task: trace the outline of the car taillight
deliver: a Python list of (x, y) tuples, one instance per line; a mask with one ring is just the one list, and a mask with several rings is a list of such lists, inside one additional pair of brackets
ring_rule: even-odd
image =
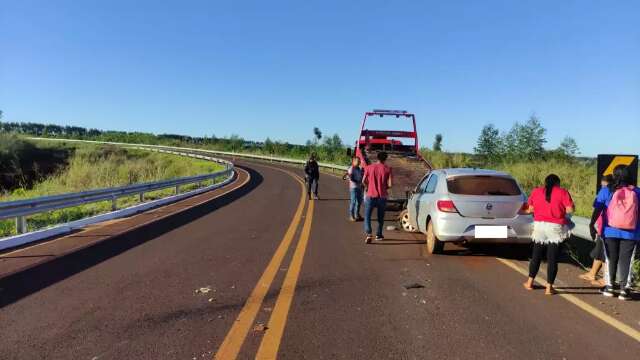
[(518, 212), (519, 215), (528, 215), (529, 213), (529, 207), (528, 203), (524, 203), (521, 207), (519, 211)]
[(454, 213), (458, 212), (455, 206), (453, 201), (449, 200), (441, 200), (437, 201), (437, 206), (439, 211), (449, 213)]

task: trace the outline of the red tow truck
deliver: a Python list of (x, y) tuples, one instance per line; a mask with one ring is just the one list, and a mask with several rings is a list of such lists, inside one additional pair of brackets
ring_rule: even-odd
[[(404, 230), (411, 230), (402, 218), (405, 214), (407, 201), (410, 193), (424, 176), (430, 172), (432, 168), (431, 164), (420, 155), (415, 115), (403, 110), (374, 110), (365, 113), (362, 123), (359, 137), (355, 145), (355, 155), (360, 158), (361, 162), (365, 167), (372, 163), (376, 160), (378, 151), (387, 151), (388, 157), (386, 164), (392, 168), (393, 186), (389, 191), (389, 197), (387, 201), (387, 210), (402, 211), (399, 216), (401, 224)], [(391, 118), (395, 121), (411, 121), (412, 131), (392, 130), (377, 130), (368, 128), (368, 120), (373, 117)], [(391, 128), (398, 126), (394, 124)]]

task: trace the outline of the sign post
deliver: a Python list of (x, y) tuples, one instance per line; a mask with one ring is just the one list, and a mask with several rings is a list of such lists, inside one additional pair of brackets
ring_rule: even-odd
[(603, 176), (612, 174), (616, 166), (625, 165), (630, 167), (633, 180), (633, 185), (637, 185), (638, 167), (638, 155), (626, 155), (604, 154), (599, 154), (597, 158), (597, 174), (596, 193), (599, 192), (601, 180)]

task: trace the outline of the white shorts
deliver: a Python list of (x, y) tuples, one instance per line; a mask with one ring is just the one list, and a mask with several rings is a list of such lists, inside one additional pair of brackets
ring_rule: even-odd
[(538, 243), (544, 244), (551, 243), (561, 243), (570, 236), (570, 232), (568, 226), (560, 224), (539, 221), (535, 221), (533, 231), (532, 238), (533, 242)]

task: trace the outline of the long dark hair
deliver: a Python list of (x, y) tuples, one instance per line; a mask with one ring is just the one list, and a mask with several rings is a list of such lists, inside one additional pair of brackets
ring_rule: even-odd
[(545, 198), (548, 203), (550, 203), (553, 188), (560, 185), (560, 178), (555, 174), (549, 174), (545, 179)]
[(619, 165), (614, 168), (613, 173), (613, 177), (612, 181), (608, 185), (609, 189), (612, 193), (616, 190), (624, 186), (630, 185), (633, 181), (631, 172), (628, 166), (623, 165)]

